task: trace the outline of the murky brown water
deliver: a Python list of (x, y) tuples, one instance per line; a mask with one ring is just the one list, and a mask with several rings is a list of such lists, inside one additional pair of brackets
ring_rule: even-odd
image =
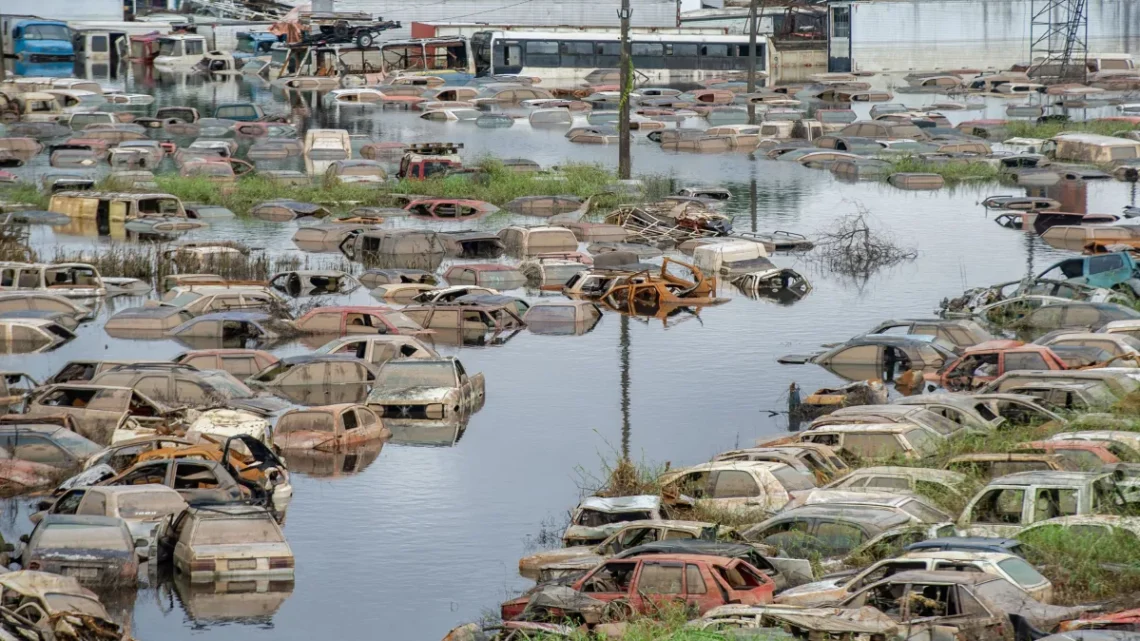
[[(735, 192), (729, 207), (739, 229), (815, 232), (839, 215), (863, 207), (902, 244), (919, 248), (918, 259), (856, 284), (818, 271), (794, 256), (778, 255), (774, 262), (806, 271), (816, 288), (806, 299), (787, 306), (745, 298), (726, 288), (730, 303), (663, 323), (628, 320), (608, 313), (593, 331), (581, 336), (543, 336), (524, 332), (499, 347), (441, 349), (461, 357), (467, 370), (486, 374), (487, 404), (463, 430), (402, 431), (374, 457), (293, 461), (295, 493), (285, 531), (298, 560), (294, 587), (260, 585), (257, 593), (230, 595), (168, 583), (119, 597), (113, 605), (141, 640), (309, 639), (331, 635), (337, 638), (438, 639), (453, 625), (476, 618), (528, 583), (517, 576), (517, 563), (546, 521), (560, 521), (579, 498), (580, 469), (597, 474), (601, 460), (626, 447), (634, 458), (685, 466), (787, 427), (767, 410), (781, 408), (790, 381), (810, 390), (837, 380), (818, 366), (778, 366), (774, 358), (852, 336), (890, 317), (929, 317), (940, 299), (970, 286), (1017, 279), (1032, 265), (1039, 272), (1061, 254), (1027, 235), (997, 227), (978, 204), (988, 194), (1018, 192), (1008, 187), (971, 185), (935, 192), (906, 192), (878, 183), (843, 184), (826, 172), (742, 155), (697, 156), (662, 153), (654, 144), (639, 140), (634, 149), (635, 173), (668, 174), (682, 184), (724, 184)], [(534, 159), (545, 166), (574, 160), (615, 165), (617, 148), (571, 145), (556, 131), (533, 131), (523, 122), (508, 130), (482, 130), (470, 125), (420, 121), (415, 113), (326, 111), (317, 106), (312, 120), (386, 140), (464, 142), (467, 158), (483, 154)], [(214, 102), (253, 100), (280, 114), (288, 110), (282, 94), (240, 78), (214, 83), (175, 77), (111, 79), (95, 74), (104, 84), (156, 95), (160, 104), (189, 104), (211, 113)], [(49, 354), (0, 357), (0, 368), (26, 370), (40, 379), (78, 358), (166, 358), (186, 349), (173, 341), (125, 341), (108, 338), (98, 322), (81, 326), (78, 339)], [(237, 220), (217, 224), (194, 237), (237, 239), (272, 252), (297, 253), (291, 239), (296, 225)], [(1087, 211), (1116, 213), (1136, 197), (1128, 184), (1100, 182), (1068, 189), (1070, 198), (1087, 201)], [(26, 504), (16, 501), (0, 517), (0, 529), (9, 540), (31, 530)], [(93, 247), (94, 239), (61, 236), (37, 226), (32, 237), (37, 246)], [(900, 95), (907, 104), (928, 104), (935, 96)], [(296, 343), (273, 351), (283, 355), (310, 349)], [(1006, 102), (988, 105), (987, 116), (1000, 118)], [(951, 112), (953, 120), (982, 117), (982, 112)], [(483, 227), (501, 228), (507, 217), (482, 221)], [(362, 303), (373, 300), (362, 290), (350, 299)], [(138, 303), (118, 300), (116, 308)]]

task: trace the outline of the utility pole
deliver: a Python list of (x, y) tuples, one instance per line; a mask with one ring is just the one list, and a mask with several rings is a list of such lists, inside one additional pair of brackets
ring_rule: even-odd
[(3, 31), (4, 30), (0, 29), (0, 81), (3, 81), (6, 77), (6, 59), (3, 54), (3, 48), (4, 36)]
[[(747, 93), (752, 95), (756, 90), (756, 59), (758, 20), (759, 22), (758, 12), (761, 0), (750, 0), (748, 16), (749, 44), (747, 71)], [(749, 124), (756, 125), (756, 111), (754, 103), (750, 101), (748, 107)]]
[(619, 103), (619, 150), (618, 179), (631, 179), (631, 162), (630, 109), (629, 100), (633, 81), (632, 76), (632, 68), (630, 34), (630, 20), (632, 12), (630, 5), (630, 0), (622, 0), (621, 7), (618, 13), (620, 21), (620, 70), (619, 79), (621, 93)]

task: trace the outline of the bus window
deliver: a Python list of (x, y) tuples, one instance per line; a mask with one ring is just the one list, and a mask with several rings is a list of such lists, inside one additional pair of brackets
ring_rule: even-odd
[(599, 42), (597, 45), (597, 55), (595, 63), (598, 68), (613, 68), (618, 66), (620, 57), (620, 43), (616, 42)]
[(561, 60), (563, 66), (591, 69), (595, 68), (594, 59), (594, 43), (587, 41), (563, 41), (561, 44)]
[(560, 67), (559, 43), (555, 41), (526, 41), (526, 58), (525, 65), (532, 67)]

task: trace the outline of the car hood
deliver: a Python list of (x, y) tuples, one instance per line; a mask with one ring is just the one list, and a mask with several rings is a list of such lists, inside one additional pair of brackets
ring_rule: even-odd
[(583, 559), (595, 566), (603, 558), (597, 554), (594, 548), (589, 546), (570, 547), (544, 551), (524, 558), (519, 561), (520, 568), (531, 568), (536, 569), (554, 564), (562, 565), (568, 562), (576, 563)]
[(256, 397), (241, 399), (229, 399), (226, 403), (226, 405), (235, 409), (246, 409), (256, 412), (266, 414), (271, 414), (285, 410), (291, 406), (287, 401), (271, 396), (256, 396)]
[(780, 593), (780, 597), (797, 597), (802, 598), (811, 594), (827, 592), (840, 587), (841, 579), (828, 579), (826, 580), (816, 581), (788, 589)]

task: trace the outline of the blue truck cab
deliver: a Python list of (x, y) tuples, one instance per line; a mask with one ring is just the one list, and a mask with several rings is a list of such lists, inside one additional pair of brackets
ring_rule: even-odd
[(235, 60), (240, 61), (255, 57), (269, 55), (274, 44), (280, 41), (279, 37), (269, 32), (240, 32), (236, 34), (237, 46), (233, 54)]
[(4, 57), (14, 58), (19, 62), (36, 64), (41, 63), (73, 63), (76, 55), (71, 36), (71, 31), (65, 22), (60, 21), (32, 18), (4, 17), (1, 24), (5, 38)]

